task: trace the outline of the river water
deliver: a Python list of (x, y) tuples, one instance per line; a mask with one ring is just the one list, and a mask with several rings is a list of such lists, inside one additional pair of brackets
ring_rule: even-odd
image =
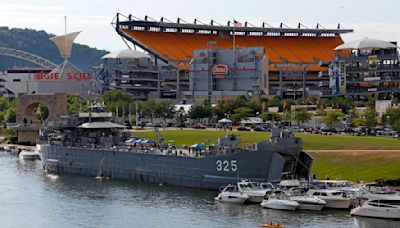
[(141, 185), (125, 181), (107, 180), (99, 180), (94, 178), (62, 175), (57, 177), (46, 175), (42, 170), (40, 161), (24, 161), (4, 153), (0, 152), (0, 227), (122, 227), (175, 227), (259, 227), (263, 223), (271, 220), (283, 223), (288, 227), (400, 227), (399, 221), (351, 217), (348, 211), (328, 210), (317, 212), (300, 211), (292, 212), (285, 212), (261, 208), (259, 205), (236, 205), (214, 202), (215, 192), (165, 186)]

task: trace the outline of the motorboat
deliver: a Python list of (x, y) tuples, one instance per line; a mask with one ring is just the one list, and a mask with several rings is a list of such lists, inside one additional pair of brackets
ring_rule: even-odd
[(366, 201), (366, 198), (362, 195), (364, 194), (362, 190), (360, 188), (350, 187), (343, 187), (339, 189), (340, 191), (344, 192), (345, 195), (351, 199), (350, 207), (353, 208), (360, 206)]
[(261, 185), (261, 183), (249, 181), (250, 180), (243, 180), (237, 183), (237, 184), (239, 191), (248, 195), (249, 197), (248, 202), (260, 203), (263, 201), (264, 197), (268, 191), (272, 191), (275, 187), (270, 183), (265, 184), (267, 185)]
[(363, 204), (363, 205), (358, 207), (351, 210), (350, 215), (359, 216), (371, 217), (376, 218), (399, 219), (400, 219), (400, 200), (368, 200), (368, 201)]
[(39, 154), (34, 151), (28, 150), (22, 150), (19, 154), (19, 158), (21, 158), (25, 160), (33, 160), (40, 159)]
[(225, 187), (221, 190), (221, 191), (217, 197), (215, 197), (215, 200), (222, 202), (225, 202), (242, 204), (247, 200), (249, 199), (249, 196), (246, 194), (240, 191), (239, 190), (237, 185), (229, 185)]
[(305, 210), (317, 210), (315, 211), (321, 210), (326, 205), (325, 201), (316, 197), (307, 195), (302, 188), (291, 188), (286, 192), (290, 200), (297, 201), (295, 202), (299, 203), (299, 207), (296, 209)]
[(300, 181), (296, 179), (288, 179), (286, 180), (282, 180), (278, 185), (279, 188), (282, 189), (289, 189), (295, 187), (300, 187), (301, 185)]
[(289, 210), (293, 211), (297, 209), (299, 207), (299, 203), (295, 201), (289, 199), (285, 192), (284, 192), (280, 190), (279, 190), (271, 192), (267, 192), (264, 199), (261, 203), (261, 206), (265, 208), (283, 210)]
[(346, 196), (345, 196), (344, 192), (339, 190), (323, 189), (310, 189), (307, 193), (307, 195), (316, 197), (325, 201), (326, 203), (325, 208), (344, 209), (350, 208), (349, 207), (351, 202), (351, 198)]
[(399, 193), (393, 190), (389, 187), (387, 186), (373, 185), (369, 184), (371, 185), (367, 185), (362, 188), (361, 189), (363, 198), (367, 199), (368, 200), (376, 199), (379, 200), (386, 200), (384, 199), (393, 200), (400, 200), (400, 196)]

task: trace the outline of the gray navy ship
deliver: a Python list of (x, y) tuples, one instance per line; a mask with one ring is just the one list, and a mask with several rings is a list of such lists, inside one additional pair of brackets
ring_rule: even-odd
[(47, 126), (41, 131), (41, 140), (36, 144), (44, 169), (51, 173), (62, 174), (69, 174), (98, 177), (105, 177), (147, 183), (216, 190), (221, 186), (234, 183), (241, 179), (247, 179), (260, 182), (271, 182), (280, 180), (283, 173), (290, 173), (297, 178), (307, 178), (312, 164), (312, 157), (302, 150), (302, 142), (300, 138), (293, 137), (291, 133), (276, 129), (272, 130), (271, 138), (248, 147), (242, 148), (238, 137), (232, 134), (228, 134), (224, 137), (219, 139), (217, 143), (210, 146), (201, 145), (187, 148), (177, 148), (173, 145), (164, 144), (160, 133), (156, 130), (159, 137), (158, 143), (150, 140), (129, 139), (131, 132), (127, 131), (124, 126), (112, 122), (112, 113), (106, 111), (104, 105), (92, 105), (88, 112), (82, 112), (75, 118), (67, 117), (61, 118)]

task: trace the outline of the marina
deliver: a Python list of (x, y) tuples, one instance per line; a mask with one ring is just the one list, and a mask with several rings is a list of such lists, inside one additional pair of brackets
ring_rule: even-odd
[(57, 179), (49, 177), (42, 170), (40, 161), (25, 161), (1, 152), (0, 157), (0, 199), (3, 207), (0, 208), (2, 227), (46, 227), (50, 226), (65, 227), (79, 226), (90, 227), (128, 227), (133, 224), (138, 227), (166, 227), (170, 226), (179, 227), (261, 227), (261, 224), (271, 221), (282, 223), (287, 227), (321, 227), (321, 222), (324, 221), (324, 227), (362, 227), (366, 228), (379, 227), (395, 228), (399, 226), (398, 221), (367, 218), (350, 216), (349, 211), (337, 210), (329, 210), (315, 211), (301, 210), (294, 212), (264, 209), (258, 204), (241, 205), (215, 202), (214, 198), (216, 195), (214, 191), (209, 191), (153, 185), (144, 185), (126, 181), (104, 180), (100, 181), (94, 178), (65, 175), (60, 175)]

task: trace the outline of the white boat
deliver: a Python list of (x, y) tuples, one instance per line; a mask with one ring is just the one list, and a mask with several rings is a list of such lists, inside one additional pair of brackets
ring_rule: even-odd
[(229, 185), (222, 189), (222, 190), (216, 198), (215, 196), (215, 200), (222, 202), (225, 202), (242, 204), (247, 200), (249, 199), (249, 196), (246, 194), (239, 191), (237, 185)]
[(351, 202), (351, 198), (349, 197), (345, 197), (343, 192), (338, 190), (324, 189), (310, 189), (307, 193), (307, 195), (316, 197), (325, 201), (326, 203), (325, 208), (344, 209), (350, 208), (349, 207)]
[(362, 205), (362, 206), (355, 208), (351, 210), (350, 214), (356, 216), (361, 216), (377, 218), (398, 219), (400, 219), (400, 200), (369, 200)]
[(19, 154), (19, 158), (21, 158), (25, 160), (35, 160), (40, 158), (38, 153), (34, 152), (36, 151), (26, 150), (22, 150)]
[(361, 188), (362, 194), (363, 192), (362, 197), (368, 200), (374, 200), (372, 199), (383, 200), (387, 199), (390, 200), (400, 200), (400, 196), (399, 193), (393, 190), (389, 187), (388, 186), (370, 185), (366, 185), (365, 187)]
[(263, 185), (263, 187), (260, 183), (256, 182), (252, 182), (248, 180), (243, 180), (237, 183), (237, 184), (239, 191), (248, 195), (249, 197), (248, 202), (260, 203), (263, 201), (264, 197), (268, 191), (273, 191), (274, 187), (271, 183), (267, 183), (267, 185)]
[(304, 189), (296, 188), (291, 188), (286, 192), (290, 200), (297, 201), (295, 202), (299, 203), (299, 207), (296, 209), (305, 210), (322, 210), (322, 209), (326, 204), (327, 203), (323, 200), (313, 196), (309, 196), (302, 190)]
[(283, 210), (289, 210), (293, 211), (297, 208), (299, 207), (299, 203), (295, 201), (289, 199), (287, 195), (282, 191), (275, 191), (273, 192), (268, 192), (265, 197), (265, 199), (261, 202), (261, 206), (265, 208)]
[(344, 192), (345, 195), (351, 199), (350, 207), (353, 208), (360, 206), (366, 201), (366, 198), (362, 195), (364, 194), (362, 190), (360, 188), (348, 187), (342, 187), (344, 188), (340, 188), (339, 190)]
[(286, 180), (282, 180), (278, 185), (279, 188), (282, 189), (289, 189), (295, 187), (300, 187), (301, 185), (300, 181), (296, 179), (288, 179)]

